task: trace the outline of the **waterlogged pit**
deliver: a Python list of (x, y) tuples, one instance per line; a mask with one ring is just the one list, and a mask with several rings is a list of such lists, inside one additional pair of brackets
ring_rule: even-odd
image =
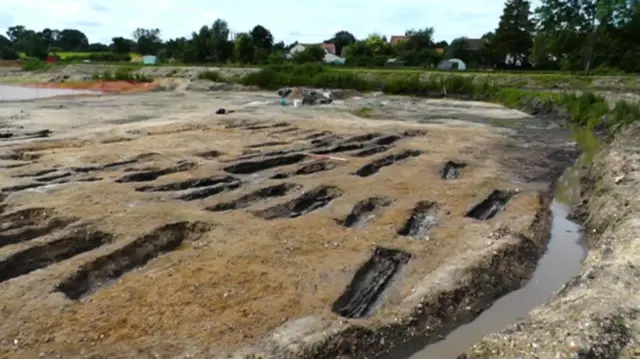
[[(531, 275), (545, 247), (550, 224), (548, 181), (522, 182), (522, 178), (546, 178), (569, 157), (556, 154), (568, 144), (568, 134), (518, 112), (490, 104), (383, 97), (388, 120), (354, 119), (349, 109), (363, 101), (380, 101), (380, 97), (349, 99), (323, 107), (243, 106), (250, 103), (266, 103), (274, 94), (224, 92), (214, 97), (196, 93), (155, 93), (2, 105), (0, 124), (31, 133), (48, 127), (55, 136), (6, 142), (0, 174), (0, 262), (7, 268), (0, 286), (3, 319), (0, 323), (0, 338), (18, 338), (19, 345), (0, 346), (1, 358), (37, 358), (41, 352), (66, 357), (171, 357), (216, 358), (256, 351), (266, 358), (298, 357), (293, 351), (314, 348), (320, 357), (373, 357), (407, 345), (409, 338), (428, 338), (414, 347), (414, 352), (450, 332)], [(419, 114), (448, 111), (458, 112), (456, 123), (426, 123)], [(460, 165), (457, 176), (440, 172), (448, 160)], [(134, 117), (154, 120), (123, 123), (116, 120)], [(495, 128), (497, 122), (519, 124), (513, 128)], [(332, 333), (324, 344), (315, 340), (322, 333)], [(219, 107), (234, 111), (223, 116), (214, 114)]]
[[(496, 301), (469, 324), (463, 325), (447, 335), (445, 339), (424, 348), (411, 357), (411, 359), (428, 359), (432, 358), (455, 359), (461, 354), (487, 334), (501, 331), (525, 316), (534, 308), (543, 304), (555, 293), (562, 289), (563, 285), (580, 272), (582, 260), (586, 257), (586, 248), (582, 236), (582, 227), (566, 218), (570, 215), (570, 207), (554, 200), (551, 208), (553, 216), (550, 241), (546, 252), (539, 262), (537, 267), (530, 280), (520, 289), (510, 293)], [(397, 354), (404, 357), (411, 352), (411, 345), (406, 345), (404, 355)]]

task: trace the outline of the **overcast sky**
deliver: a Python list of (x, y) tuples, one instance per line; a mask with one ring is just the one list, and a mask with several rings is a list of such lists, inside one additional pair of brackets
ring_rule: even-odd
[[(366, 37), (370, 33), (376, 32), (386, 36), (403, 34), (406, 29), (434, 26), (436, 39), (449, 41), (459, 36), (477, 37), (496, 28), (505, 0), (329, 0), (319, 1), (301, 0), (277, 1), (239, 0), (230, 1), (192, 0), (113, 0), (100, 2), (93, 0), (0, 0), (0, 32), (5, 33), (8, 27), (20, 24), (37, 31), (47, 27), (54, 29), (74, 28), (83, 31), (89, 38), (90, 42), (110, 43), (113, 36), (129, 37), (136, 27), (159, 28), (164, 39), (186, 36), (203, 25), (210, 25), (217, 17), (226, 20), (234, 32), (248, 31), (258, 23), (270, 30), (277, 41), (318, 42), (329, 38), (338, 30), (348, 30), (358, 38)], [(532, 5), (537, 6), (540, 1), (534, 0)]]

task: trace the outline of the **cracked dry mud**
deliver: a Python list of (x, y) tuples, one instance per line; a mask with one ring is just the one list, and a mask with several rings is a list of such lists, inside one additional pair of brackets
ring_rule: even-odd
[[(547, 242), (549, 181), (576, 156), (565, 130), (497, 105), (439, 100), (419, 100), (385, 97), (387, 111), (398, 110), (387, 119), (365, 120), (352, 115), (350, 109), (363, 101), (355, 99), (324, 108), (284, 108), (263, 102), (272, 95), (256, 93), (229, 93), (213, 96), (185, 93), (152, 93), (141, 95), (56, 100), (2, 105), (0, 123), (6, 131), (53, 131), (49, 138), (2, 139), (1, 146), (0, 266), (0, 357), (7, 358), (55, 357), (76, 358), (238, 357), (321, 358), (377, 356), (417, 334), (436, 339), (462, 322), (467, 321), (498, 296), (518, 287), (531, 273)], [(448, 110), (465, 120), (420, 122), (420, 113)], [(492, 118), (511, 119), (512, 128), (490, 126)], [(229, 115), (214, 115), (219, 107), (237, 110)], [(114, 121), (132, 116), (142, 121)]]

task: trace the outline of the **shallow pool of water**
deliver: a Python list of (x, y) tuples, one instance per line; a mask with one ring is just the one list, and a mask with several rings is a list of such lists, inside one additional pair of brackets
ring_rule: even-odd
[(43, 88), (36, 88), (4, 85), (0, 84), (0, 101), (10, 101), (31, 100), (35, 99), (48, 98), (56, 96), (82, 95), (89, 94), (99, 94), (99, 92), (86, 90), (65, 89)]
[(461, 326), (449, 334), (445, 339), (430, 345), (413, 355), (410, 359), (454, 359), (486, 335), (494, 332), (498, 332), (525, 316), (534, 308), (543, 304), (568, 281), (580, 272), (582, 262), (586, 256), (587, 250), (582, 239), (582, 226), (567, 219), (570, 212), (570, 207), (555, 199), (551, 206), (553, 217), (550, 241), (546, 252), (540, 260), (531, 280), (522, 288), (506, 295), (498, 300), (471, 323)]

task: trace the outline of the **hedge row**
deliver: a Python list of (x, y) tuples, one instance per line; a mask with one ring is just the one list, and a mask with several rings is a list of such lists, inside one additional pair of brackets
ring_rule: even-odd
[(67, 56), (58, 60), (65, 62), (83, 62), (87, 60), (94, 62), (130, 62), (132, 59), (130, 55), (126, 54), (111, 53), (105, 52), (107, 53), (91, 53), (86, 55), (76, 56)]
[(388, 94), (421, 96), (428, 97), (450, 97), (497, 102), (509, 107), (527, 110), (550, 111), (564, 110), (569, 114), (576, 125), (592, 128), (600, 126), (606, 126), (615, 130), (626, 124), (640, 120), (640, 107), (636, 104), (630, 104), (625, 101), (618, 101), (612, 109), (603, 97), (587, 92), (578, 95), (573, 93), (559, 92), (532, 91), (513, 88), (505, 88), (494, 84), (486, 78), (476, 78), (472, 76), (451, 75), (447, 74), (420, 79), (420, 74), (402, 73), (388, 76), (383, 79), (366, 77), (354, 72), (332, 70), (319, 65), (270, 65), (258, 72), (249, 74), (240, 79), (241, 84), (257, 86), (264, 89), (274, 90), (286, 86), (305, 86), (321, 88), (350, 89), (361, 91), (381, 91)]

